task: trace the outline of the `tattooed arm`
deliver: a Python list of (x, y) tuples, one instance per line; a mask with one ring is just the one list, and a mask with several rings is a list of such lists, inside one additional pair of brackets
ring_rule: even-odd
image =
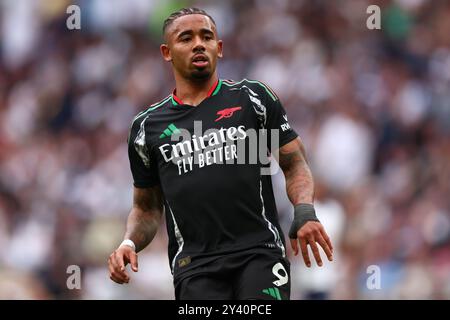
[(287, 194), (291, 202), (294, 206), (294, 220), (289, 233), (294, 254), (298, 255), (298, 244), (299, 244), (305, 264), (309, 267), (311, 266), (307, 245), (310, 245), (313, 254), (318, 265), (322, 267), (322, 262), (316, 242), (320, 245), (326, 254), (329, 261), (332, 261), (332, 254), (333, 248), (330, 240), (322, 225), (316, 217), (313, 205), (314, 197), (314, 184), (312, 174), (307, 162), (305, 149), (299, 137), (280, 148), (279, 153), (279, 164), (283, 171), (286, 179)]
[(119, 284), (128, 283), (130, 279), (125, 270), (125, 266), (130, 262), (131, 268), (134, 272), (138, 272), (137, 252), (145, 248), (153, 239), (156, 234), (163, 212), (163, 197), (160, 186), (150, 188), (143, 189), (141, 188), (134, 188), (133, 206), (128, 218), (125, 239), (131, 239), (136, 247), (136, 252), (130, 246), (122, 245), (111, 254), (108, 261), (110, 274), (110, 279)]
[(280, 148), (279, 153), (279, 164), (283, 171), (286, 179), (287, 194), (291, 202), (294, 206), (301, 203), (306, 203), (313, 204), (314, 194), (314, 184), (312, 174), (307, 163), (305, 149), (299, 137)]
[(159, 186), (158, 187), (148, 188), (146, 189), (134, 188), (134, 192), (133, 207), (129, 215), (127, 223), (127, 229), (124, 238), (132, 240), (136, 246), (136, 252), (138, 252), (145, 248), (153, 239), (157, 231), (163, 211), (163, 200), (162, 193)]

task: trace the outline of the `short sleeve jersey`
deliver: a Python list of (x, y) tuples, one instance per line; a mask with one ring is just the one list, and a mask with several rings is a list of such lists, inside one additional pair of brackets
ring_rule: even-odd
[(174, 93), (140, 113), (134, 118), (128, 139), (129, 158), (135, 188), (146, 188), (159, 185), (164, 193), (166, 225), (169, 238), (169, 261), (175, 277), (187, 272), (195, 272), (196, 268), (219, 256), (234, 252), (259, 248), (271, 248), (279, 251), (280, 255), (285, 256), (285, 246), (284, 237), (279, 224), (270, 175), (262, 172), (268, 168), (267, 157), (274, 148), (281, 147), (298, 136), (290, 126), (285, 111), (276, 94), (266, 85), (260, 82), (245, 79), (239, 82), (219, 79), (211, 89), (207, 97), (197, 106), (185, 105)]

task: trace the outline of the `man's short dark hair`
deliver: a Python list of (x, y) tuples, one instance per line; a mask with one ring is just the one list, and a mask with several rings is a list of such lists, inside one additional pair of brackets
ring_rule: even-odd
[(198, 8), (192, 7), (188, 8), (183, 8), (177, 11), (172, 13), (164, 22), (163, 27), (163, 35), (164, 35), (167, 29), (177, 18), (188, 15), (196, 14), (200, 14), (206, 16), (211, 20), (215, 27), (217, 25), (216, 24), (213, 18), (207, 13), (203, 10)]

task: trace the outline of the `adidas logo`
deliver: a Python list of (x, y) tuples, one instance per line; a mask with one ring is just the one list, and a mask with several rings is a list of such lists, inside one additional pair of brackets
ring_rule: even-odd
[(181, 131), (172, 123), (166, 128), (160, 136), (159, 138), (161, 139), (167, 137), (168, 137), (175, 133), (179, 133)]
[(266, 294), (271, 296), (277, 300), (282, 300), (281, 297), (280, 293), (278, 288), (268, 288), (261, 291)]

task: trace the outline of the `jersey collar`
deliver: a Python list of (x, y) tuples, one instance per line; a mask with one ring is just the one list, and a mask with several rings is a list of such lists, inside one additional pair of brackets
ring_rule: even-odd
[[(205, 99), (215, 95), (218, 93), (222, 85), (222, 80), (220, 79), (219, 78), (209, 90), (206, 98)], [(182, 105), (184, 104), (182, 100), (180, 98), (176, 96), (176, 88), (175, 88), (172, 93), (172, 97), (171, 98), (173, 105)]]

